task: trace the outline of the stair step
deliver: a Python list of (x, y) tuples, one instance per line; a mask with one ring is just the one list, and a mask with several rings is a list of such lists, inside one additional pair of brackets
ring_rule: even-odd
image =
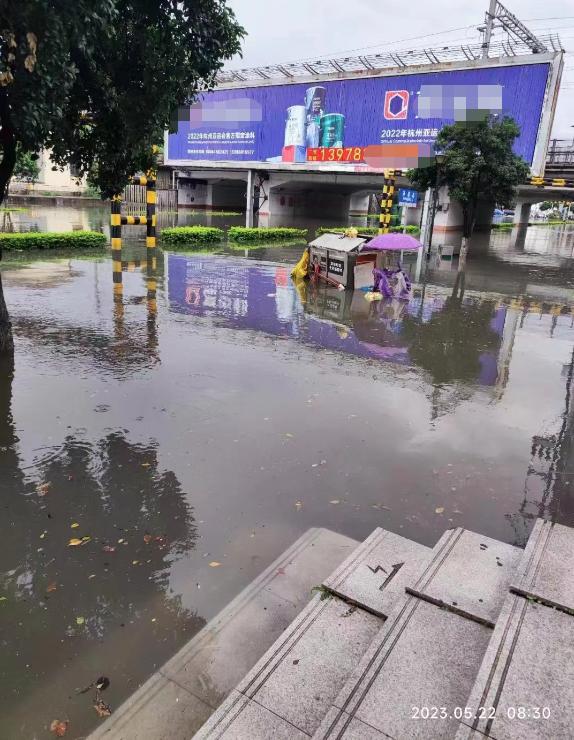
[[(399, 605), (386, 621), (325, 718), (314, 737), (319, 738), (389, 737), (396, 738), (453, 738), (460, 723), (452, 713), (454, 707), (464, 706), (492, 633), (491, 628), (414, 596), (405, 595), (403, 606)], [(423, 719), (414, 717), (413, 708), (446, 707), (447, 718)], [(364, 734), (365, 728), (369, 728), (369, 734)]]
[[(573, 737), (574, 713), (574, 616), (515, 594), (509, 593), (505, 602), (470, 696), (465, 705), (471, 709), (473, 719), (463, 720), (455, 740), (477, 740), (482, 737), (510, 740), (526, 739), (531, 740), (569, 740)], [(478, 707), (483, 707), (481, 718)]]
[(263, 721), (247, 721), (246, 712), (262, 717), (272, 714), (274, 722), (281, 720), (278, 736), (291, 728), (294, 737), (309, 736), (316, 730), (338, 692), (382, 625), (381, 618), (337, 598), (317, 595), (279, 639), (240, 683), (234, 693), (200, 731), (195, 738), (243, 737), (247, 726), (249, 739), (266, 739), (275, 734), (275, 725), (266, 726)]
[(407, 592), (493, 628), (523, 551), (520, 549), (461, 528), (447, 530), (434, 548), (431, 560), (415, 582), (406, 586)]
[(378, 527), (341, 565), (333, 574), (323, 581), (324, 587), (346, 600), (385, 618), (390, 614), (399, 600), (404, 600), (405, 585), (411, 583), (431, 556), (431, 549)]
[(574, 613), (574, 530), (561, 525), (538, 519), (532, 531), (522, 559), (514, 577), (511, 582), (511, 590), (516, 593), (538, 599), (545, 603)]

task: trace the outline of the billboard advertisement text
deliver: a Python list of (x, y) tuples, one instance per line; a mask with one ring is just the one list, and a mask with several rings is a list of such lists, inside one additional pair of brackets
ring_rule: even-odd
[(331, 164), (341, 169), (352, 168), (365, 162), (365, 148), (383, 144), (416, 145), (431, 145), (443, 125), (457, 121), (470, 121), (485, 112), (497, 115), (509, 115), (518, 123), (521, 133), (514, 150), (531, 165), (534, 154), (550, 65), (540, 63), (379, 77), (328, 81), (315, 84), (303, 83), (215, 90), (205, 94), (189, 107), (180, 109), (177, 132), (168, 135), (168, 162), (265, 162), (271, 164)]

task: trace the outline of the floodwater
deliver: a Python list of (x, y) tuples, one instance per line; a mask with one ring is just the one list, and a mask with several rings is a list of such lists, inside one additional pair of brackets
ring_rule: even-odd
[[(454, 262), (433, 258), (410, 303), (368, 303), (362, 294), (293, 285), (288, 274), (301, 248), (271, 248), (244, 253), (158, 253), (154, 267), (144, 249), (132, 244), (124, 263), (122, 300), (113, 300), (110, 254), (44, 256), (4, 261), (1, 274), (15, 334), (15, 364), (4, 363), (0, 377), (0, 694), (1, 738), (47, 738), (52, 719), (70, 719), (69, 738), (83, 737), (101, 721), (92, 706), (94, 689), (79, 693), (102, 675), (112, 682), (102, 697), (115, 708), (306, 529), (323, 526), (362, 540), (378, 525), (431, 546), (447, 527), (459, 525), (522, 546), (538, 515), (574, 526), (574, 229), (539, 227), (520, 235), (496, 233), (472, 246), (466, 272), (461, 277)], [(156, 280), (157, 300), (149, 291)]]

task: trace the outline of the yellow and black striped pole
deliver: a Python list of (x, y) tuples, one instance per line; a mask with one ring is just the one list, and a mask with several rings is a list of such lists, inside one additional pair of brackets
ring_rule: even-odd
[(155, 249), (156, 245), (156, 183), (155, 172), (150, 171), (147, 173), (146, 186), (146, 224), (147, 228), (146, 235), (146, 247), (149, 249)]
[(122, 264), (121, 260), (122, 254), (121, 225), (122, 225), (121, 206), (121, 195), (114, 195), (111, 202), (110, 227), (112, 258), (113, 282), (114, 301), (118, 298), (121, 303), (123, 290), (122, 277)]
[(395, 170), (387, 170), (385, 174), (382, 198), (380, 206), (379, 229), (379, 234), (384, 234), (389, 233), (395, 190)]

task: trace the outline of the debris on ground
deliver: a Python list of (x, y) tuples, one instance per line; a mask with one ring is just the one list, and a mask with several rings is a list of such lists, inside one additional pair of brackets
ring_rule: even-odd
[(109, 717), (112, 713), (110, 705), (106, 704), (102, 699), (98, 698), (94, 700), (93, 706), (99, 717), (103, 718), (105, 717)]
[(68, 729), (69, 723), (67, 720), (63, 721), (55, 719), (51, 723), (50, 727), (50, 731), (58, 737), (63, 737), (66, 733)]

